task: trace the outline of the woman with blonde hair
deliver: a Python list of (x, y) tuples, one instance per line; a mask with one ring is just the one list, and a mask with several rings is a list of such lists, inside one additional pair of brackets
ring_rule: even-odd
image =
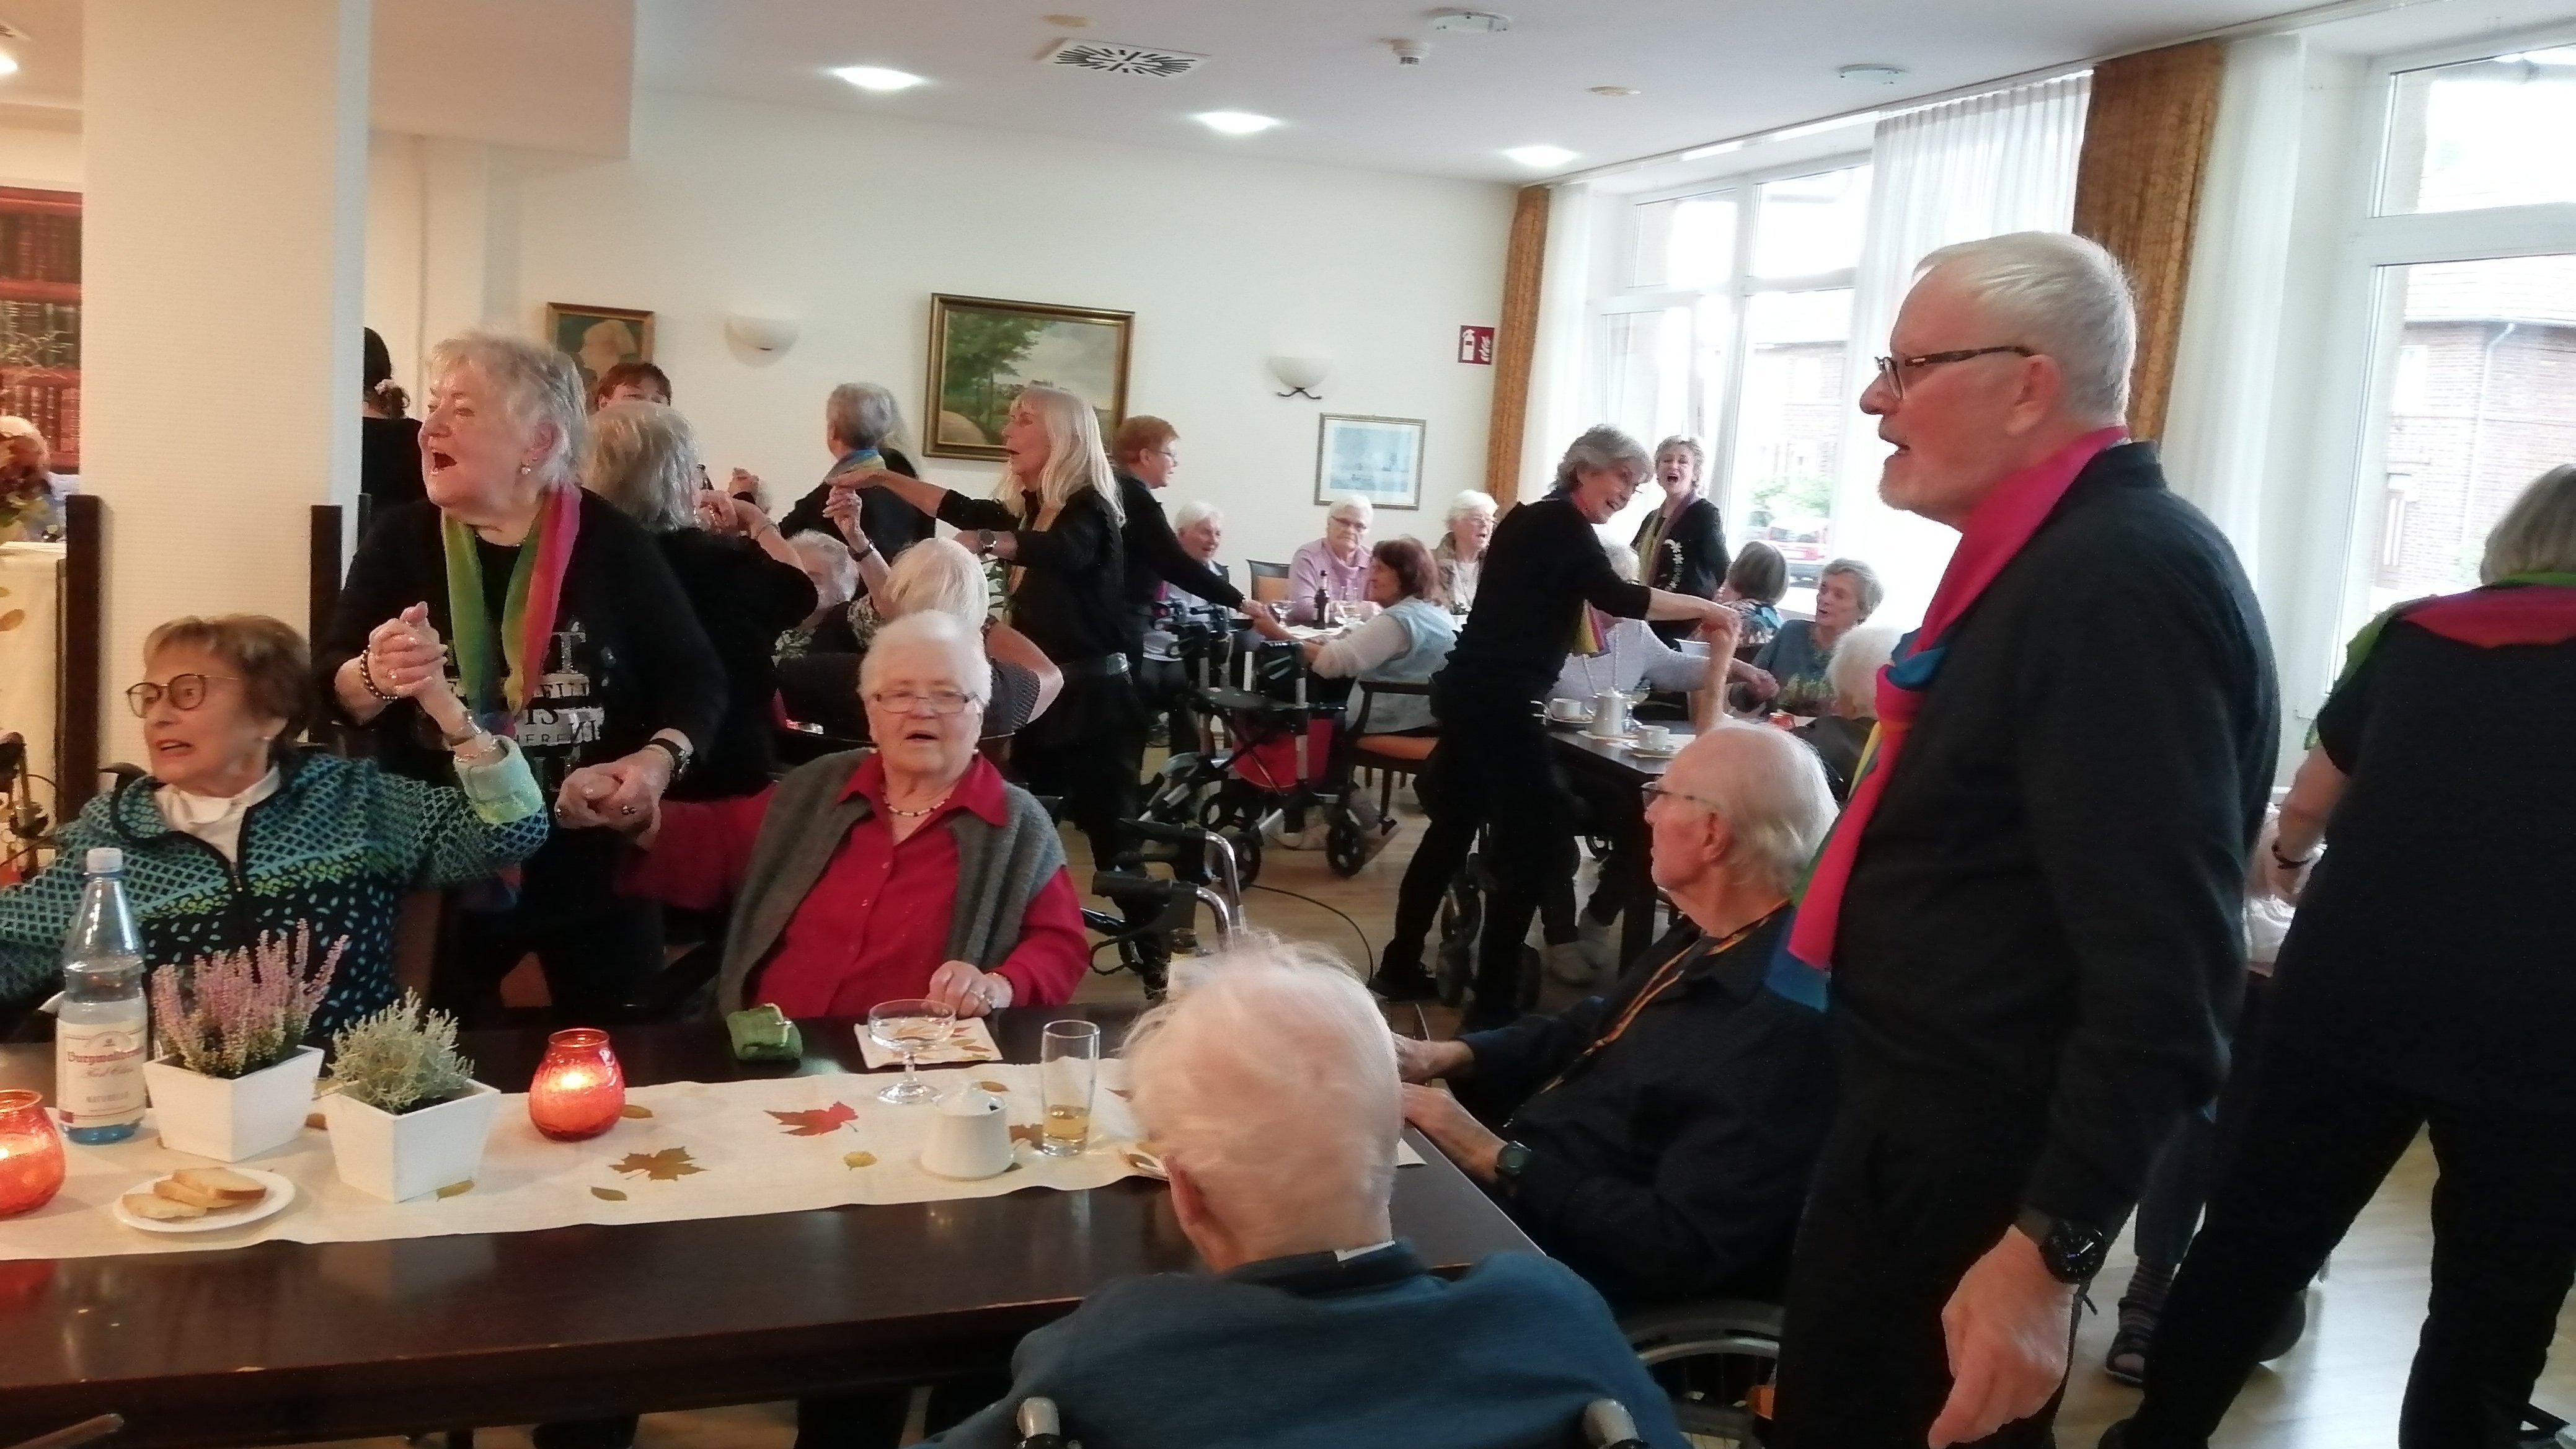
[(1132, 814), (1148, 721), (1131, 672), (1124, 589), (1123, 508), (1093, 408), (1071, 392), (1032, 385), (1013, 401), (1001, 435), (1007, 461), (994, 499), (976, 499), (883, 469), (857, 475), (854, 486), (888, 489), (960, 531), (958, 542), (1010, 565), (1008, 622), (1037, 645), (1065, 676), (1062, 698), (1014, 739), (1013, 762), (1031, 791), (1063, 797), (1068, 815), (1091, 843), (1094, 860), (1109, 861), (1124, 844), (1123, 819)]

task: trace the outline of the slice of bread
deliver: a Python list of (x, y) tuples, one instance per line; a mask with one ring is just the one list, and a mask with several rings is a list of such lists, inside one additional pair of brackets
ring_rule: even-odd
[(161, 1198), (193, 1206), (201, 1210), (225, 1209), (234, 1207), (238, 1204), (216, 1192), (195, 1187), (172, 1178), (165, 1178), (153, 1184), (153, 1193)]
[(156, 1193), (130, 1193), (122, 1196), (121, 1203), (128, 1213), (137, 1218), (159, 1221), (190, 1219), (204, 1216), (206, 1211), (203, 1207), (159, 1195), (156, 1187)]
[(232, 1202), (243, 1203), (257, 1202), (266, 1196), (268, 1190), (259, 1181), (227, 1168), (180, 1169), (171, 1175), (175, 1181), (200, 1191), (214, 1193)]

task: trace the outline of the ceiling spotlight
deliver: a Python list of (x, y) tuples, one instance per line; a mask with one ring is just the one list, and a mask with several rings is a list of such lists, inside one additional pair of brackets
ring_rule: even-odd
[(861, 90), (877, 93), (891, 93), (911, 88), (926, 83), (923, 77), (894, 69), (870, 66), (848, 66), (832, 69), (830, 74)]
[(1575, 159), (1578, 153), (1565, 148), (1551, 145), (1528, 145), (1505, 150), (1501, 154), (1518, 164), (1537, 169), (1553, 168)]
[(1853, 83), (1889, 86), (1896, 84), (1909, 73), (1905, 67), (1891, 64), (1865, 63), (1841, 66), (1836, 73), (1840, 79)]
[(1643, 94), (1639, 88), (1613, 85), (1602, 85), (1588, 88), (1590, 94), (1607, 98), (1627, 98)]
[(5, 51), (0, 51), (0, 76), (16, 74), (20, 69), (20, 64), (15, 56)]
[(1282, 124), (1277, 118), (1239, 111), (1212, 111), (1196, 115), (1195, 120), (1222, 134), (1239, 136), (1256, 134)]

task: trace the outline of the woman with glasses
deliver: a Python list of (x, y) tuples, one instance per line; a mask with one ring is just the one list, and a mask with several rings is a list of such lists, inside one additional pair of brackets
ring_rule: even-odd
[[(174, 620), (152, 631), (144, 648), (146, 679), (127, 690), (128, 704), (142, 721), (151, 774), (93, 799), (62, 833), (54, 862), (34, 878), (0, 891), (0, 1002), (29, 1002), (60, 985), (59, 952), (82, 892), (86, 853), (97, 846), (123, 849), (126, 885), (151, 969), (257, 945), (259, 937), (311, 925), (317, 945), (348, 943), (310, 1028), (315, 1041), (394, 1001), (393, 943), (396, 912), (404, 893), (486, 878), (532, 855), (548, 836), (543, 800), (515, 743), (478, 730), (442, 678), (424, 682), (412, 697), (447, 737), (456, 786), (433, 785), (385, 772), (374, 763), (301, 750), (293, 743), (315, 713), (306, 643), (291, 627), (268, 617), (238, 615)], [(397, 619), (399, 628), (424, 629), (419, 619)]]
[(578, 809), (568, 824), (640, 828), (620, 884), (631, 895), (693, 910), (733, 907), (717, 994), (723, 1011), (769, 1002), (791, 1016), (859, 1016), (886, 999), (929, 997), (970, 1016), (1012, 1005), (1055, 1005), (1068, 999), (1088, 960), (1079, 907), (1053, 823), (1033, 797), (1006, 782), (977, 749), (992, 688), (992, 670), (976, 634), (944, 613), (923, 610), (883, 625), (860, 666), (859, 689), (875, 751), (840, 752), (808, 762), (756, 797), (691, 803), (665, 801), (639, 822)]

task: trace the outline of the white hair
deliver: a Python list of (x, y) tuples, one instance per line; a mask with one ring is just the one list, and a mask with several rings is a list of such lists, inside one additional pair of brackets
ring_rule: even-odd
[(1490, 495), (1479, 490), (1462, 490), (1452, 500), (1445, 515), (1445, 521), (1452, 524), (1465, 517), (1480, 513), (1490, 516), (1498, 512), (1498, 505)]
[(1840, 576), (1849, 580), (1853, 587), (1860, 617), (1865, 619), (1874, 614), (1884, 601), (1886, 587), (1875, 568), (1860, 560), (1846, 557), (1829, 560), (1819, 571), (1818, 579)]
[(836, 386), (826, 399), (826, 426), (848, 451), (879, 447), (902, 427), (898, 401), (890, 390), (875, 383), (847, 383)]
[(1613, 468), (1621, 469), (1631, 480), (1642, 480), (1653, 471), (1652, 459), (1640, 443), (1616, 427), (1601, 423), (1587, 429), (1571, 443), (1562, 457), (1555, 474), (1554, 488), (1560, 492), (1570, 490), (1576, 485), (1582, 472)]
[(1946, 246), (1929, 253), (1916, 268), (1918, 279), (1940, 271), (1956, 279), (1975, 300), (1994, 333), (1934, 345), (1971, 347), (2018, 344), (2054, 360), (2064, 379), (2063, 411), (2082, 421), (2109, 425), (2125, 418), (2136, 345), (2135, 305), (2128, 280), (2118, 262), (2097, 243), (2069, 233), (2024, 231)]
[(1605, 541), (1602, 545), (1602, 551), (1619, 577), (1633, 583), (1638, 577), (1639, 559), (1635, 550), (1627, 545)]
[(1336, 497), (1328, 510), (1327, 521), (1354, 512), (1364, 526), (1372, 522), (1374, 509), (1370, 499), (1356, 493), (1345, 493)]
[(859, 690), (867, 695), (895, 652), (916, 649), (935, 649), (947, 654), (957, 686), (980, 706), (991, 700), (992, 671), (979, 634), (945, 613), (923, 612), (892, 620), (875, 631), (859, 666)]
[(1173, 515), (1172, 525), (1176, 533), (1190, 528), (1203, 521), (1213, 522), (1222, 528), (1225, 516), (1216, 505), (1204, 500), (1192, 500), (1181, 505)]
[(1402, 1100), (1392, 1039), (1370, 994), (1336, 957), (1319, 947), (1258, 938), (1200, 962), (1188, 988), (1138, 1021), (1126, 1044), (1135, 1113), (1148, 1133), (1229, 1218), (1226, 1226), (1257, 1242), (1291, 1234), (1301, 1223), (1330, 1218), (1362, 1203), (1383, 1212), (1392, 1192)]
[(929, 611), (945, 615), (969, 627), (980, 629), (990, 609), (990, 582), (980, 561), (952, 538), (934, 537), (914, 545), (899, 556), (889, 570), (877, 600), (879, 613), (891, 619)]
[(1852, 718), (1875, 719), (1876, 682), (1879, 670), (1890, 662), (1901, 631), (1885, 625), (1854, 627), (1837, 642), (1826, 665), (1825, 676), (1836, 700)]
[(656, 535), (697, 526), (694, 497), (701, 490), (697, 475), (699, 457), (693, 430), (684, 416), (668, 405), (632, 398), (604, 406), (590, 418), (591, 437), (582, 467), (582, 485)]
[(827, 596), (818, 599), (818, 606), (826, 607), (847, 603), (856, 595), (859, 581), (857, 562), (844, 541), (820, 530), (802, 530), (788, 538), (789, 545), (810, 565), (818, 565), (824, 571), (830, 586)]
[(457, 370), (472, 370), (490, 391), (490, 400), (508, 420), (543, 436), (547, 446), (531, 470), (544, 484), (572, 484), (586, 437), (587, 397), (578, 371), (569, 355), (530, 340), (496, 332), (476, 331), (449, 338), (431, 348), (423, 371), (434, 389)]
[(2531, 482), (2509, 507), (2489, 533), (2478, 573), (2482, 584), (2514, 575), (2539, 572), (2576, 572), (2576, 464), (2554, 467)]
[(1815, 752), (1799, 739), (1766, 725), (1730, 720), (1717, 725), (1687, 747), (1667, 774), (1678, 792), (1694, 797), (1726, 822), (1734, 839), (1726, 861), (1751, 873), (1755, 880), (1787, 894), (1798, 885), (1834, 819), (1837, 807)]

